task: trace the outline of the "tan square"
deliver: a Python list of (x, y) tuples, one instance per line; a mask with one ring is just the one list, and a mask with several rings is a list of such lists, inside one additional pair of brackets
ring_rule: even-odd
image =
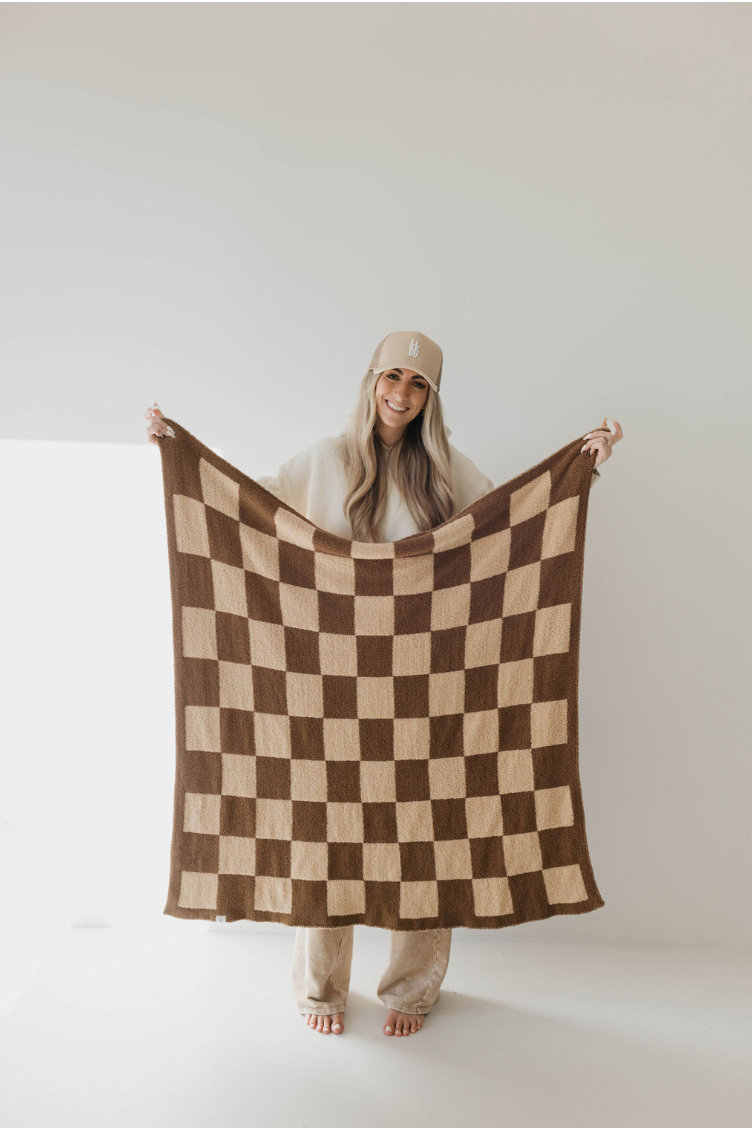
[(400, 895), (399, 916), (403, 919), (412, 919), (428, 917), (434, 917), (438, 915), (438, 885), (436, 881), (403, 881), (400, 885)]
[(563, 786), (537, 790), (534, 796), (536, 812), (536, 826), (540, 830), (574, 825), (574, 817), (571, 792), (568, 785)]
[(393, 671), (395, 676), (407, 676), (425, 674), (429, 673), (431, 668), (431, 634), (427, 632), (395, 635), (393, 639)]
[(213, 609), (182, 606), (182, 633), (183, 653), (185, 657), (209, 659), (217, 660), (216, 615)]
[(434, 591), (432, 596), (431, 607), (431, 630), (441, 630), (469, 624), (471, 587), (469, 583)]
[(465, 674), (464, 669), (442, 673), (429, 674), (429, 714), (433, 716), (463, 713), (465, 702)]
[(360, 769), (361, 795), (362, 802), (396, 802), (396, 782), (395, 765), (393, 761), (362, 761)]
[(511, 529), (505, 529), (476, 540), (471, 543), (471, 581), (475, 581), (493, 577), (508, 571), (511, 545)]
[(364, 842), (363, 811), (361, 803), (334, 802), (327, 802), (327, 841), (332, 842)]
[(465, 808), (468, 831), (468, 838), (486, 838), (502, 836), (503, 830), (502, 808), (500, 795), (492, 795), (466, 798), (465, 803)]
[(306, 842), (293, 840), (291, 844), (291, 876), (296, 879), (312, 881), (325, 881), (328, 877), (328, 847), (326, 842)]
[(429, 777), (429, 787), (431, 799), (441, 799), (464, 798), (466, 794), (466, 774), (464, 757), (455, 756), (430, 760), (428, 765)]
[(531, 734), (533, 747), (544, 747), (552, 745), (563, 744), (567, 743), (567, 699), (554, 700), (556, 701), (538, 702), (531, 704)]
[(255, 797), (256, 791), (256, 756), (226, 753), (222, 753), (222, 794), (243, 797)]
[(336, 879), (327, 881), (327, 911), (330, 916), (345, 916), (365, 912), (365, 883), (361, 880)]
[(354, 635), (338, 634), (322, 632), (319, 636), (319, 653), (321, 673), (336, 676), (357, 676), (357, 643)]
[(469, 841), (465, 839), (457, 840), (440, 840), (435, 842), (434, 847), (436, 871), (436, 878), (441, 880), (464, 879), (468, 880), (472, 878), (472, 861)]
[(431, 801), (427, 800), (424, 801), (406, 801), (396, 803), (396, 809), (398, 842), (432, 841), (434, 837), (434, 830)]
[(254, 908), (259, 911), (274, 913), (290, 913), (292, 904), (292, 888), (291, 877), (257, 876), (254, 881)]
[(219, 873), (227, 874), (250, 875), (255, 875), (255, 839), (245, 837), (221, 835), (219, 841)]
[(393, 596), (355, 596), (355, 635), (390, 635), (394, 633), (395, 624)]
[(173, 494), (173, 500), (174, 520), (177, 551), (206, 557), (210, 557), (208, 529), (204, 504), (200, 501), (180, 494)]
[(575, 903), (589, 899), (587, 893), (579, 864), (575, 864), (543, 870), (543, 878), (547, 897), (550, 904)]
[(185, 792), (183, 831), (203, 834), (218, 835), (220, 831), (220, 813), (221, 795), (203, 794)]
[(202, 496), (206, 504), (234, 519), (239, 520), (239, 484), (235, 482), (215, 466), (202, 457), (199, 460), (199, 472)]
[(538, 605), (540, 586), (540, 563), (538, 562), (510, 570), (506, 575), (503, 600), (503, 614), (504, 618), (514, 615), (536, 610)]
[(569, 652), (570, 645), (571, 603), (566, 603), (536, 610), (533, 646), (533, 652), (535, 656)]
[(476, 916), (500, 916), (514, 913), (514, 908), (508, 879), (504, 877), (473, 878), (473, 905)]
[(533, 791), (535, 786), (532, 751), (528, 749), (519, 750), (502, 750), (498, 754), (499, 794), (511, 794), (517, 792)]
[(432, 554), (412, 557), (403, 557), (395, 558), (393, 565), (393, 590), (395, 595), (411, 595), (432, 591), (434, 584), (434, 559)]
[(350, 553), (353, 558), (358, 559), (383, 559), (394, 558), (395, 551), (393, 542), (368, 542), (350, 541)]
[(256, 839), (288, 840), (292, 838), (292, 801), (285, 799), (276, 799), (260, 798), (255, 800), (256, 806)]
[(401, 877), (401, 863), (398, 843), (365, 843), (363, 847), (363, 869), (365, 881), (399, 881)]
[(287, 584), (279, 583), (279, 590), (280, 602), (283, 625), (311, 631), (319, 631), (318, 595), (315, 590)]
[(253, 711), (254, 705), (252, 668), (249, 664), (224, 661), (219, 661), (219, 693), (220, 707), (249, 711)]
[(546, 559), (558, 555), (574, 551), (576, 544), (576, 534), (579, 503), (579, 496), (575, 495), (551, 506), (546, 516), (543, 534), (542, 558)]
[(218, 874), (189, 871), (181, 871), (178, 904), (180, 908), (201, 910), (206, 909), (214, 910), (216, 908), (218, 892)]
[(297, 513), (280, 507), (275, 513), (275, 525), (279, 539), (309, 550), (313, 550), (313, 539), (316, 526)]
[(219, 707), (209, 706), (197, 706), (185, 705), (186, 751), (203, 751), (220, 752), (220, 720)]
[(359, 760), (361, 756), (359, 724), (357, 719), (349, 718), (324, 718), (323, 725), (324, 754), (327, 760), (343, 761), (348, 760)]
[(473, 668), (500, 662), (502, 630), (502, 618), (497, 618), (492, 620), (469, 624), (466, 631), (465, 642), (465, 668)]
[(551, 476), (548, 470), (527, 484), (511, 494), (510, 503), (510, 525), (514, 526), (546, 510), (549, 506), (551, 491)]
[(279, 550), (276, 538), (241, 523), (240, 528), (240, 540), (243, 566), (246, 570), (276, 581), (279, 581)]
[(256, 666), (273, 669), (285, 670), (287, 666), (284, 629), (283, 625), (259, 621), (252, 618), (248, 620), (250, 653), (251, 663)]
[(473, 515), (469, 513), (463, 516), (458, 516), (449, 522), (432, 530), (435, 552), (443, 551), (468, 544), (471, 540), (475, 524)]
[(463, 738), (464, 752), (466, 756), (499, 751), (499, 715), (497, 709), (464, 713), (463, 719)]
[(430, 750), (430, 720), (427, 716), (416, 718), (398, 718), (394, 720), (394, 760), (415, 759), (428, 759)]
[(245, 617), (248, 613), (245, 583), (245, 573), (243, 569), (212, 559), (211, 563), (214, 598), (214, 606), (217, 611), (222, 611)]
[(531, 657), (517, 661), (500, 663), (498, 674), (498, 702), (500, 707), (506, 707), (523, 704), (530, 704), (533, 700), (534, 676), (534, 661)]
[(290, 767), (291, 773), (291, 799), (310, 802), (326, 802), (328, 792), (326, 762), (321, 760), (308, 760), (292, 759)]
[(358, 677), (356, 685), (357, 693), (357, 710), (359, 718), (393, 718), (395, 714), (394, 689), (394, 681), (392, 677)]
[(315, 585), (318, 590), (338, 594), (355, 596), (355, 561), (350, 557), (342, 557), (320, 552), (314, 552), (314, 565)]
[(260, 756), (272, 756), (282, 758), (291, 758), (291, 736), (289, 715), (267, 714), (255, 712), (254, 717), (254, 738), (256, 754)]
[(323, 717), (324, 713), (323, 700), (323, 677), (319, 674), (311, 674), (287, 672), (286, 677), (287, 705), (289, 716)]
[(542, 870), (542, 860), (538, 832), (530, 832), (514, 835), (507, 835), (502, 839), (507, 875), (511, 876), (523, 873), (536, 872)]

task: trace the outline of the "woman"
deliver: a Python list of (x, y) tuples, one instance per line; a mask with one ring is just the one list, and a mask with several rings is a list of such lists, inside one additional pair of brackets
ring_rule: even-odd
[[(448, 441), (439, 394), (444, 354), (436, 343), (419, 332), (392, 332), (379, 344), (361, 384), (358, 402), (343, 434), (321, 439), (283, 464), (275, 477), (257, 477), (258, 483), (320, 527), (351, 540), (391, 542), (438, 525), (494, 488), (492, 481)], [(431, 929), (422, 931), (392, 932), (389, 963), (376, 992), (388, 1010), (382, 1032), (400, 1037), (416, 1032), (438, 999), (448, 964), (452, 929)], [(298, 1008), (311, 1028), (323, 1033), (342, 1033), (350, 979), (354, 925), (331, 928), (296, 928), (292, 973), (293, 988)], [(617, 421), (605, 419), (603, 427), (587, 434), (583, 451), (595, 452), (593, 479), (600, 475), (594, 467), (611, 455), (611, 443), (622, 436)], [(147, 412), (149, 441), (173, 435), (156, 403)]]

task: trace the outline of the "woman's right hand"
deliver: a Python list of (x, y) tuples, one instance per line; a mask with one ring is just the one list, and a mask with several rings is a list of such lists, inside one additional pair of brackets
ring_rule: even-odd
[(144, 417), (150, 422), (147, 428), (147, 440), (150, 442), (156, 442), (161, 437), (166, 435), (171, 437), (175, 437), (175, 433), (172, 427), (166, 423), (160, 409), (155, 401), (151, 407), (144, 413)]

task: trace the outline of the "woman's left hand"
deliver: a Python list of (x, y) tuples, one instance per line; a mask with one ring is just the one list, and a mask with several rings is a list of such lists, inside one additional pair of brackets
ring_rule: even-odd
[(606, 417), (603, 421), (600, 428), (596, 428), (582, 437), (587, 440), (580, 453), (588, 450), (591, 456), (595, 449), (594, 468), (612, 456), (613, 445), (623, 438), (623, 431), (618, 421), (612, 418)]

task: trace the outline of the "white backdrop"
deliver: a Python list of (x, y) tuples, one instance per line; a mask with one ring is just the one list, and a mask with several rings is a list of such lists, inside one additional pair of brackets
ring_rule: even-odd
[[(580, 694), (582, 783), (591, 856), (605, 909), (515, 928), (515, 939), (750, 947), (749, 721), (749, 407), (751, 13), (748, 5), (346, 4), (2, 5), (0, 17), (1, 438), (7, 540), (1, 563), (6, 598), (3, 815), (65, 871), (108, 920), (161, 911), (166, 894), (173, 755), (171, 636), (158, 452), (145, 442), (143, 412), (151, 400), (249, 474), (273, 473), (282, 460), (344, 424), (375, 345), (391, 329), (416, 328), (445, 349), (442, 397), (453, 441), (499, 484), (613, 415), (626, 432), (591, 499), (585, 574)], [(142, 850), (129, 849), (123, 835), (136, 825)], [(456, 933), (501, 943), (505, 932)]]

